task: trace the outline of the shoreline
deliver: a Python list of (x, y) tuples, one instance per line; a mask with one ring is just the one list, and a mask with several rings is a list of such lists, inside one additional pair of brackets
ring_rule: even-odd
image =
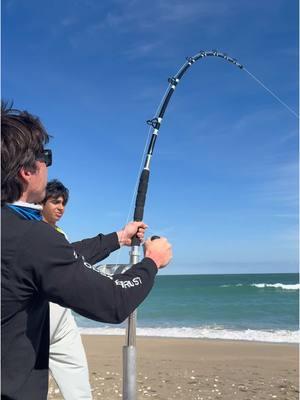
[[(218, 338), (200, 337), (185, 337), (165, 336), (137, 335), (136, 334), (137, 341), (139, 338), (144, 339), (158, 340), (162, 339), (181, 340), (204, 341), (222, 342), (237, 343), (239, 342), (244, 343), (267, 344), (282, 345), (288, 345), (297, 347), (300, 346), (300, 336), (299, 338), (299, 342), (280, 342), (263, 340), (237, 339)], [(80, 332), (82, 338), (85, 337), (91, 337), (95, 336), (104, 337), (111, 337), (118, 338), (123, 337), (125, 343), (125, 329), (123, 334), (109, 334), (111, 333), (106, 334), (100, 333), (85, 333), (82, 329)]]
[[(250, 329), (238, 330), (222, 328), (198, 327), (145, 327), (137, 326), (137, 337), (162, 338), (196, 339), (205, 340), (222, 340), (254, 342), (275, 343), (283, 344), (288, 343), (295, 344), (299, 344), (300, 334), (300, 329), (290, 330), (260, 330)], [(106, 327), (80, 327), (79, 330), (82, 335), (93, 336), (91, 335), (108, 336), (125, 336), (126, 330), (124, 326), (118, 327), (104, 326)]]
[[(298, 360), (299, 346), (294, 343), (276, 343), (230, 340), (187, 338), (145, 337), (137, 336), (137, 382), (138, 400), (153, 398), (163, 400), (213, 400), (217, 399), (230, 400), (266, 400), (270, 399), (285, 400), (297, 400), (299, 396)], [(122, 336), (92, 335), (81, 335), (85, 347), (89, 366), (90, 380), (94, 399), (116, 400), (122, 398), (122, 350), (126, 339)], [(63, 399), (52, 379), (48, 399)]]

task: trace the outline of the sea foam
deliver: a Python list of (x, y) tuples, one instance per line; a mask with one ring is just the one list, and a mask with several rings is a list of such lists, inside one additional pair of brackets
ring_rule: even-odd
[[(200, 327), (196, 328), (188, 327), (171, 327), (167, 328), (157, 327), (156, 328), (150, 327), (137, 327), (137, 336), (158, 337), (181, 338), (199, 338), (232, 340), (255, 341), (263, 342), (286, 343), (299, 343), (299, 331), (280, 330), (268, 331), (246, 329), (248, 330), (233, 330), (214, 327)], [(80, 333), (87, 335), (125, 335), (125, 328), (100, 327), (102, 328), (80, 328)]]

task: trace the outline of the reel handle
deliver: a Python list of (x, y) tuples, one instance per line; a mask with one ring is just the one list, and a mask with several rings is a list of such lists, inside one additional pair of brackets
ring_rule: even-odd
[(151, 237), (151, 241), (158, 239), (160, 239), (160, 236), (154, 235)]

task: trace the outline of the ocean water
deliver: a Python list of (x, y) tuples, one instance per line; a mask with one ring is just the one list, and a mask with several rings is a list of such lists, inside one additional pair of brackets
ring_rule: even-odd
[[(202, 338), (278, 342), (295, 343), (299, 342), (299, 274), (240, 274), (238, 275), (191, 275), (157, 276), (154, 288), (148, 297), (138, 309), (137, 335), (148, 336)], [(118, 325), (112, 325), (99, 323), (75, 314), (76, 321), (83, 334), (120, 335), (125, 334), (125, 323)]]

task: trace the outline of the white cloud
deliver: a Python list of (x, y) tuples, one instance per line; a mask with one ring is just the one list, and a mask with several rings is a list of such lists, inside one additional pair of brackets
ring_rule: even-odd
[[(260, 201), (266, 202), (274, 206), (278, 206), (282, 207), (282, 210), (291, 208), (295, 210), (298, 206), (298, 202), (299, 198), (298, 193), (298, 163), (294, 162), (287, 162), (280, 165), (274, 165), (269, 177), (264, 178), (262, 182), (257, 189), (256, 196)], [(286, 211), (282, 211), (277, 214), (286, 214)]]
[(162, 2), (159, 0), (155, 0), (149, 3), (134, 1), (118, 2), (116, 11), (109, 11), (102, 20), (92, 26), (92, 30), (96, 30), (108, 28), (113, 28), (123, 30), (129, 30), (133, 28), (147, 31), (159, 28), (162, 24), (172, 24), (174, 30), (174, 23), (181, 24), (187, 24), (192, 21), (198, 19), (200, 24), (202, 19), (222, 17), (233, 12), (233, 8), (229, 7), (219, 0), (213, 3), (209, 1), (202, 1), (190, 0), (185, 2), (169, 0)]
[(298, 136), (299, 134), (297, 130), (290, 130), (292, 131), (285, 132), (281, 135), (280, 140), (280, 141), (282, 144), (287, 142), (291, 140), (295, 140)]
[(68, 16), (64, 18), (61, 21), (61, 26), (64, 27), (69, 27), (74, 25), (78, 22), (77, 18), (76, 18), (72, 16)]
[(164, 21), (176, 21), (181, 23), (190, 21), (195, 19), (212, 17), (216, 17), (220, 15), (228, 14), (230, 9), (226, 3), (217, 1), (213, 2), (209, 1), (192, 1), (188, 2), (176, 1), (178, 2), (170, 1), (163, 2), (158, 2), (158, 6), (159, 14), (160, 19)]
[(160, 47), (162, 43), (160, 42), (147, 42), (149, 43), (144, 42), (146, 43), (141, 43), (131, 47), (130, 49), (124, 51), (124, 54), (128, 56), (133, 59), (142, 57), (149, 56)]

